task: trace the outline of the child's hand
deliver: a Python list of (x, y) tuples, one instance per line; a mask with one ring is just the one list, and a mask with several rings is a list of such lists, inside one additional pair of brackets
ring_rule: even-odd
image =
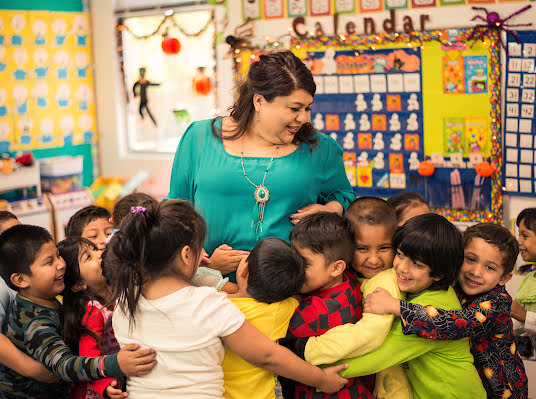
[(338, 372), (343, 370), (347, 368), (349, 364), (341, 364), (335, 366), (329, 367), (322, 370), (325, 376), (322, 382), (317, 385), (318, 389), (328, 394), (334, 393), (340, 391), (348, 382), (348, 380), (338, 375)]
[(200, 266), (207, 266), (212, 263), (211, 262), (210, 258), (207, 252), (203, 249), (202, 250), (201, 258), (201, 262)]
[(141, 347), (137, 344), (128, 344), (118, 352), (117, 358), (121, 371), (127, 376), (141, 376), (149, 373), (153, 369), (157, 362), (156, 359), (156, 352), (152, 349), (138, 349)]
[(511, 317), (519, 321), (520, 322), (525, 322), (526, 318), (526, 311), (516, 300), (512, 301), (511, 310)]
[(392, 297), (389, 292), (382, 288), (378, 287), (371, 293), (367, 296), (365, 302), (363, 310), (365, 312), (377, 314), (394, 314), (400, 316), (400, 301), (397, 299)]
[(229, 245), (224, 244), (216, 248), (210, 258), (211, 262), (211, 267), (220, 271), (224, 275), (231, 274), (229, 273), (235, 272), (240, 262), (243, 257), (249, 255), (248, 251), (237, 250), (233, 250)]
[(118, 384), (116, 380), (113, 380), (106, 388), (104, 392), (104, 397), (111, 399), (120, 399), (127, 398), (129, 393), (123, 392), (120, 388), (116, 388)]

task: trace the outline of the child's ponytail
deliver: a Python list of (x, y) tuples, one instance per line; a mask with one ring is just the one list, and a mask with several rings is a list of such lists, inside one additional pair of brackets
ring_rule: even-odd
[[(141, 293), (141, 288), (144, 282), (167, 273), (176, 274), (182, 274), (174, 265), (177, 254), (186, 246), (190, 246), (195, 255), (200, 255), (206, 231), (206, 225), (203, 219), (188, 202), (179, 200), (171, 200), (163, 203), (146, 203), (142, 206), (132, 207), (130, 212), (122, 221), (120, 230), (112, 238), (108, 246), (104, 264), (111, 288), (118, 306), (128, 315), (131, 325), (135, 323), (134, 316)], [(181, 276), (187, 280), (192, 276)]]

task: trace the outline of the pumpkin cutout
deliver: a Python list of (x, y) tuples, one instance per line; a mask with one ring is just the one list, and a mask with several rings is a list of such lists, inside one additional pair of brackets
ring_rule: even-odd
[(431, 176), (434, 174), (435, 168), (434, 164), (430, 161), (421, 161), (418, 168), (418, 173), (422, 176), (427, 177)]
[(488, 177), (492, 174), (494, 169), (492, 165), (488, 162), (484, 161), (483, 162), (479, 162), (476, 166), (476, 173), (481, 176), (484, 177)]
[(162, 49), (166, 54), (171, 55), (178, 54), (181, 48), (181, 45), (178, 39), (174, 38), (175, 37), (165, 36), (163, 40), (161, 45)]

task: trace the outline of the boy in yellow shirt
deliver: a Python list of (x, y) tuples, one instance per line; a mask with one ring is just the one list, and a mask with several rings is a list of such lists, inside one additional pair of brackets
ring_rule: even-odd
[[(228, 298), (242, 311), (248, 321), (269, 338), (275, 341), (285, 337), (290, 320), (299, 304), (292, 296), (297, 294), (305, 282), (305, 269), (303, 259), (288, 243), (278, 238), (265, 238), (259, 242), (246, 258), (242, 259), (236, 273), (238, 292), (233, 294), (228, 294)], [(277, 379), (272, 372), (252, 365), (229, 349), (227, 349), (222, 365), (225, 391), (224, 395), (225, 399), (272, 399), (282, 397), (276, 390)]]
[[(396, 273), (392, 267), (395, 253), (392, 242), (397, 226), (396, 213), (385, 200), (374, 197), (359, 197), (346, 210), (345, 217), (351, 221), (355, 232), (356, 248), (351, 266), (360, 276), (359, 280), (363, 299), (378, 287), (384, 288), (394, 297), (400, 299), (404, 298), (398, 287)], [(363, 317), (356, 324), (347, 324), (335, 327), (320, 336), (300, 339), (297, 345), (298, 355), (313, 365), (330, 364), (341, 359), (357, 357), (373, 351), (381, 346), (391, 328), (394, 319), (393, 315), (382, 315), (363, 313)], [(375, 399), (409, 399), (413, 397), (411, 385), (402, 366), (397, 365), (376, 374)]]

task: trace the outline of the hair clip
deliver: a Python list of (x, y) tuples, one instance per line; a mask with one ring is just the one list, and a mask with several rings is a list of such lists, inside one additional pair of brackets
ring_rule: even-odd
[(140, 213), (143, 214), (146, 210), (146, 208), (141, 206), (132, 206), (130, 210), (131, 213), (140, 214)]

